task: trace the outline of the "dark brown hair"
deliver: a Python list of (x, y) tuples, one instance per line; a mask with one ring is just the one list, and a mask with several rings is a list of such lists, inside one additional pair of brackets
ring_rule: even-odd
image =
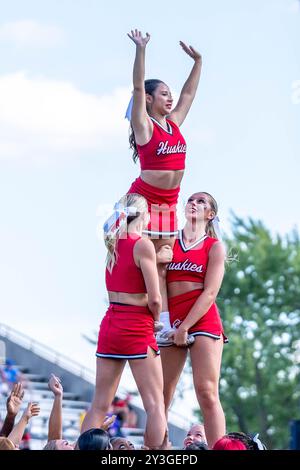
[[(158, 79), (148, 79), (147, 81), (146, 79), (144, 83), (145, 87), (145, 93), (149, 95), (153, 96), (155, 91), (160, 84), (165, 83)], [(129, 141), (130, 147), (133, 151), (133, 153), (132, 157), (134, 162), (136, 163), (139, 157), (138, 154), (137, 149), (134, 132), (131, 124), (130, 123), (129, 136)]]

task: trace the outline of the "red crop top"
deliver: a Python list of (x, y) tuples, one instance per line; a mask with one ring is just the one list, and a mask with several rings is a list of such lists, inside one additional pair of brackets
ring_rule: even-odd
[(209, 252), (212, 245), (219, 240), (206, 235), (188, 247), (184, 245), (182, 229), (179, 233), (179, 237), (175, 242), (173, 249), (173, 259), (167, 266), (167, 283), (178, 281), (187, 281), (204, 283), (209, 257)]
[(186, 147), (186, 143), (177, 125), (173, 121), (167, 120), (168, 131), (163, 128), (155, 119), (151, 118), (153, 125), (153, 133), (149, 142), (143, 145), (137, 145), (137, 149), (140, 161), (141, 170), (183, 170), (185, 167)]
[(137, 235), (132, 234), (125, 239), (119, 239), (117, 243), (117, 252), (118, 254), (116, 263), (112, 270), (111, 274), (106, 267), (106, 287), (108, 291), (116, 292), (135, 293), (146, 293), (147, 291), (141, 269), (136, 266), (133, 255), (133, 251), (135, 244), (141, 237)]

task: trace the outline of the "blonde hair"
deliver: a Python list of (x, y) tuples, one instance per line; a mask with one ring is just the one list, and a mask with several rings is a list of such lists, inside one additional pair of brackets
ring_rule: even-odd
[[(216, 201), (211, 194), (210, 194), (206, 192), (200, 192), (208, 196), (210, 205), (211, 206), (211, 210), (215, 212), (215, 214), (214, 218), (208, 221), (206, 225), (205, 231), (207, 235), (218, 240), (219, 240), (218, 234), (216, 232), (214, 228), (213, 219), (217, 216), (218, 210), (218, 205)], [(233, 261), (238, 261), (238, 257), (236, 253), (235, 253), (230, 250), (227, 254), (227, 249), (226, 252), (225, 263), (229, 263)]]
[(207, 235), (213, 238), (218, 239), (218, 236), (214, 228), (213, 221), (216, 216), (217, 216), (218, 210), (218, 205), (216, 201), (211, 194), (201, 191), (201, 193), (207, 195), (209, 199), (209, 204), (210, 202), (211, 209), (215, 214), (214, 218), (212, 219), (207, 222), (206, 226), (205, 231)]
[(117, 243), (120, 238), (125, 235), (128, 226), (131, 222), (139, 217), (144, 213), (148, 212), (148, 205), (146, 199), (142, 196), (135, 193), (127, 194), (120, 199), (117, 205), (120, 211), (125, 210), (129, 207), (132, 208), (132, 207), (136, 209), (136, 215), (127, 215), (126, 220), (118, 230), (114, 232), (109, 230), (104, 233), (104, 241), (107, 249), (106, 266), (110, 273), (111, 273), (114, 266), (117, 260), (118, 255), (117, 250)]
[(16, 450), (16, 447), (12, 441), (6, 437), (0, 437), (0, 450)]

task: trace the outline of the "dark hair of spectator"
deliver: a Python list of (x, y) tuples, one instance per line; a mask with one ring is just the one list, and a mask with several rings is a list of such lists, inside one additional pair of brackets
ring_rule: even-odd
[(194, 442), (185, 447), (184, 450), (190, 451), (197, 450), (209, 450), (208, 445), (203, 442)]
[(86, 431), (80, 435), (77, 442), (77, 446), (79, 450), (103, 450), (110, 449), (110, 440), (109, 436), (107, 432), (101, 429), (94, 428)]

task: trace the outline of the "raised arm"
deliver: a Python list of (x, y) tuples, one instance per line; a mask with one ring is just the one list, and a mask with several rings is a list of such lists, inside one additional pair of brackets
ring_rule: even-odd
[(147, 291), (148, 297), (148, 304), (149, 308), (153, 315), (155, 321), (159, 320), (159, 316), (161, 311), (162, 304), (161, 301), (161, 297), (159, 287), (159, 279), (157, 270), (155, 249), (153, 244), (150, 240), (141, 238), (136, 244), (134, 248), (134, 258), (141, 270), (143, 275)]
[(38, 415), (40, 411), (40, 406), (36, 403), (29, 403), (22, 416), (18, 423), (16, 424), (11, 432), (8, 437), (17, 447), (20, 445), (25, 429), (28, 424), (29, 420), (34, 416)]
[(61, 384), (60, 379), (53, 374), (52, 373), (48, 383), (49, 389), (53, 392), (54, 396), (53, 406), (51, 412), (49, 419), (48, 432), (48, 441), (53, 440), (57, 440), (62, 439), (62, 406), (63, 392), (63, 388)]
[(143, 37), (141, 31), (135, 30), (130, 32), (132, 33), (127, 36), (133, 41), (136, 46), (136, 52), (133, 70), (133, 102), (131, 118), (131, 124), (135, 135), (136, 143), (142, 145), (148, 142), (151, 138), (153, 125), (147, 113), (146, 104), (146, 98), (144, 82), (145, 78), (145, 53), (147, 44), (150, 39), (150, 35), (146, 32), (146, 37)]
[(186, 344), (188, 331), (208, 310), (215, 301), (223, 280), (224, 272), (225, 250), (223, 244), (220, 242), (216, 242), (211, 248), (209, 254), (209, 260), (206, 273), (203, 292), (199, 297), (189, 312), (187, 316), (176, 331), (174, 335), (174, 343), (178, 346)]
[(14, 385), (12, 390), (7, 400), (6, 404), (7, 412), (2, 428), (0, 432), (0, 436), (4, 436), (7, 437), (10, 433), (14, 427), (15, 419), (21, 407), (22, 401), (24, 396), (24, 392), (23, 387), (21, 383), (18, 383)]
[(179, 126), (183, 123), (187, 115), (195, 97), (200, 77), (202, 65), (202, 58), (199, 52), (196, 51), (192, 46), (188, 46), (180, 40), (180, 44), (185, 53), (191, 57), (195, 61), (189, 76), (184, 85), (181, 91), (179, 99), (177, 104), (171, 113), (169, 117), (174, 122)]

